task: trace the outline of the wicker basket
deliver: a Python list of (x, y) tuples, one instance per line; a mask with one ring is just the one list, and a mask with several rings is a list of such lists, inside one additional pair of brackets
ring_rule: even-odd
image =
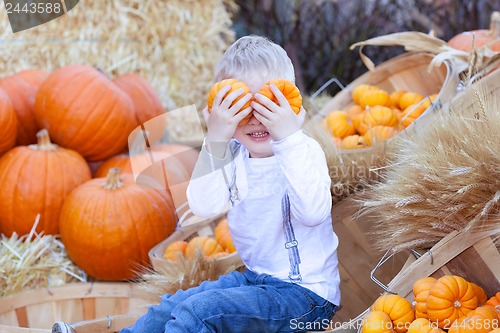
[[(167, 247), (173, 242), (182, 240), (187, 241), (197, 236), (214, 236), (214, 231), (216, 226), (222, 219), (226, 217), (226, 213), (221, 214), (213, 218), (207, 219), (203, 219), (193, 215), (191, 211), (187, 210), (179, 221), (179, 226), (173, 234), (163, 241), (158, 244), (149, 251), (149, 258), (155, 271), (161, 272), (172, 264), (172, 262), (164, 258), (164, 254)], [(232, 266), (237, 268), (244, 265), (236, 251), (223, 258), (218, 258), (213, 260), (214, 265), (221, 268), (228, 268)]]
[[(104, 327), (111, 326), (115, 324), (114, 316), (120, 316), (119, 324), (123, 327), (130, 325), (142, 314), (146, 312), (148, 302), (146, 297), (138, 290), (136, 285), (129, 283), (113, 283), (98, 282), (94, 283), (77, 283), (51, 288), (32, 290), (10, 295), (0, 299), (0, 333), (27, 333), (32, 332), (43, 333), (50, 332), (54, 323), (59, 321), (69, 323), (93, 321), (98, 318), (106, 318)], [(92, 330), (93, 333), (99, 330)]]

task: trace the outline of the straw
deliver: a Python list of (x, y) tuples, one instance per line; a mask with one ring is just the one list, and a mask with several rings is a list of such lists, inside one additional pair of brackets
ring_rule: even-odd
[(72, 282), (79, 281), (86, 282), (86, 276), (84, 272), (71, 262), (67, 255), (63, 244), (56, 236), (39, 234), (35, 232), (39, 219), (39, 215), (30, 233), (20, 237), (15, 233), (9, 238), (2, 234), (0, 240), (0, 277), (0, 297), (15, 293), (26, 289), (43, 288), (57, 286)]

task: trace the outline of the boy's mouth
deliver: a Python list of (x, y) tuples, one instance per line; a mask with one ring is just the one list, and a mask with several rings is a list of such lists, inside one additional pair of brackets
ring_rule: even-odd
[(260, 142), (261, 141), (266, 141), (269, 137), (269, 132), (265, 131), (260, 131), (256, 132), (252, 132), (247, 134), (252, 140)]

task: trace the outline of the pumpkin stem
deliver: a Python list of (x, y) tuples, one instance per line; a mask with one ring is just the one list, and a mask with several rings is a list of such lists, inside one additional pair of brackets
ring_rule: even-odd
[(454, 307), (459, 308), (462, 306), (460, 301), (456, 300), (454, 303)]
[(500, 12), (496, 11), (492, 13), (490, 20), (490, 31), (493, 37), (495, 38), (499, 38), (500, 36)]
[(106, 177), (106, 183), (104, 184), (104, 188), (106, 189), (113, 190), (121, 188), (123, 184), (120, 180), (120, 168), (110, 168)]
[(54, 151), (56, 150), (58, 146), (57, 145), (52, 143), (47, 129), (43, 129), (39, 131), (38, 131), (36, 135), (37, 137), (37, 144), (34, 144), (27, 146), (31, 149), (41, 151)]

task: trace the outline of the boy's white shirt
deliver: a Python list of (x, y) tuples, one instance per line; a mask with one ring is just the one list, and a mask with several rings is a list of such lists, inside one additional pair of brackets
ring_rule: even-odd
[[(265, 273), (285, 281), (289, 281), (290, 264), (288, 251), (285, 247), (281, 202), (286, 188), (290, 201), (291, 221), (298, 246), (301, 262), (299, 266), (302, 280), (300, 285), (313, 291), (336, 305), (340, 304), (339, 276), (337, 255), (338, 239), (332, 228), (331, 209), (330, 177), (324, 153), (317, 142), (300, 131), (280, 141), (271, 142), (274, 156), (266, 158), (250, 158), (247, 149), (235, 140), (231, 140), (227, 147), (224, 159), (218, 159), (211, 155), (203, 146), (187, 191), (189, 207), (196, 216), (209, 218), (219, 214), (229, 207), (228, 221), (234, 245), (246, 266), (257, 273)], [(236, 179), (237, 198), (231, 203), (228, 185)]]

